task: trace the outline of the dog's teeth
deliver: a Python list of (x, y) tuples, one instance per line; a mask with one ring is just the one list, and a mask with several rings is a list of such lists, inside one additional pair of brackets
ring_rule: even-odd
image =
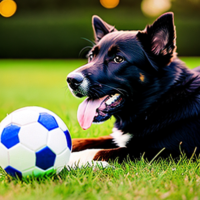
[(111, 95), (111, 96), (106, 102), (105, 101), (106, 105), (110, 105), (114, 102), (119, 98), (120, 94), (114, 94), (116, 95)]
[(106, 102), (105, 101), (106, 105), (111, 105), (113, 101), (111, 97), (110, 100), (109, 98)]

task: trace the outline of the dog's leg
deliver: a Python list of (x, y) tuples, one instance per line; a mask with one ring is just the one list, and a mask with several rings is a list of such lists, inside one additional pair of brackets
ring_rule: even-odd
[(91, 166), (96, 167), (94, 166), (99, 165), (103, 167), (107, 167), (110, 166), (107, 161), (112, 160), (118, 159), (119, 162), (121, 162), (127, 157), (128, 153), (127, 148), (123, 148), (119, 147), (121, 148), (109, 149), (90, 149), (78, 152), (73, 152), (71, 155), (69, 163), (67, 164), (67, 168), (73, 168), (73, 169), (78, 167), (78, 168), (86, 166)]
[(127, 157), (129, 155), (128, 150), (126, 147), (118, 147), (120, 148), (110, 149), (106, 149), (100, 150), (97, 152), (96, 153), (94, 157), (93, 156), (93, 160), (100, 161), (107, 161), (111, 160), (113, 161), (117, 159), (119, 163), (123, 162)]
[(128, 154), (128, 150), (126, 147), (127, 142), (133, 137), (129, 134), (124, 134), (120, 131), (114, 128), (113, 133), (109, 136), (105, 136), (97, 138), (89, 139), (73, 139), (72, 142), (72, 153), (67, 167), (71, 167), (73, 168), (90, 165), (89, 166), (100, 164), (104, 167), (106, 167), (110, 165), (106, 162), (109, 160), (113, 160), (118, 159), (119, 162), (121, 162), (126, 158)]
[(93, 159), (97, 153), (97, 152), (101, 150), (102, 149), (87, 149), (89, 150), (85, 150), (78, 152), (72, 152), (72, 153), (70, 157), (70, 161), (68, 162), (66, 167), (69, 169), (74, 169), (84, 167), (91, 167), (95, 168), (98, 165), (104, 167), (110, 166), (107, 162), (103, 161), (94, 161), (94, 159)]
[(92, 149), (107, 149), (119, 147), (113, 142), (113, 137), (111, 136), (103, 136), (103, 137), (88, 139), (73, 139), (72, 142), (72, 152), (83, 151), (81, 150)]

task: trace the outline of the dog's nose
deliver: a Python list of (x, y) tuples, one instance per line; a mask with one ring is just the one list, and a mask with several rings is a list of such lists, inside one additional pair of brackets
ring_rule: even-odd
[(72, 89), (77, 89), (83, 81), (84, 78), (82, 74), (78, 73), (70, 73), (67, 77), (67, 81), (69, 85)]

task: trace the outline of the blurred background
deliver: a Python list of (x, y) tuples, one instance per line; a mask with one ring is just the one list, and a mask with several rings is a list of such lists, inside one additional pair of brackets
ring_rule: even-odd
[(200, 0), (83, 0), (75, 0), (71, 1), (67, 0), (15, 0), (17, 7), (16, 13), (10, 17), (4, 17), (0, 14), (0, 58), (61, 58), (65, 59), (70, 58), (84, 58), (87, 52), (87, 46), (92, 46), (88, 40), (93, 40), (93, 32), (91, 24), (91, 19), (92, 15), (98, 15), (104, 20), (118, 29), (129, 30), (143, 30), (147, 24), (151, 24), (159, 15), (171, 10), (175, 15), (175, 22), (177, 34), (177, 51), (179, 56), (200, 56)]

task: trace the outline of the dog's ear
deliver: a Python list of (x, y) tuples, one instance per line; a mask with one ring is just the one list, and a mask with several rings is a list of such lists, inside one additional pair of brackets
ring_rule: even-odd
[(150, 58), (153, 58), (153, 62), (157, 64), (158, 66), (161, 65), (168, 65), (171, 61), (172, 57), (175, 55), (176, 47), (176, 33), (174, 23), (174, 16), (172, 12), (168, 12), (160, 16), (153, 24), (146, 27), (144, 31), (142, 31), (138, 32), (137, 36), (143, 47), (145, 51)]
[(92, 18), (92, 25), (94, 33), (95, 42), (99, 42), (105, 35), (111, 32), (116, 31), (115, 27), (110, 25), (105, 22), (99, 17), (95, 15)]

